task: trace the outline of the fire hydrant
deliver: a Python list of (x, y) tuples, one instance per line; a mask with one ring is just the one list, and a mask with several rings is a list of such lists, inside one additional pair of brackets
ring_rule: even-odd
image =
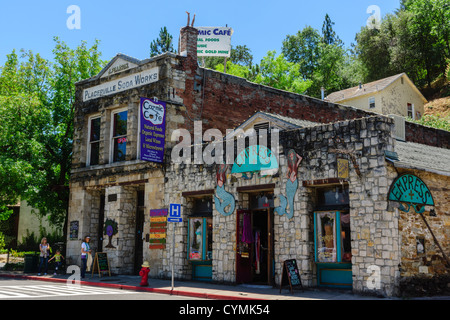
[(150, 266), (148, 261), (144, 261), (144, 262), (140, 271), (139, 274), (141, 277), (140, 287), (141, 286), (148, 286), (148, 274), (150, 271)]

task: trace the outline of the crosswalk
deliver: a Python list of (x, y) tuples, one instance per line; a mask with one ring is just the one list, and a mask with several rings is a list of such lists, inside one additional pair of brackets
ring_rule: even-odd
[(0, 299), (15, 299), (36, 298), (40, 298), (64, 296), (96, 295), (119, 294), (126, 294), (133, 293), (132, 291), (128, 291), (115, 289), (111, 289), (99, 287), (95, 287), (71, 285), (32, 285), (10, 286), (0, 286)]

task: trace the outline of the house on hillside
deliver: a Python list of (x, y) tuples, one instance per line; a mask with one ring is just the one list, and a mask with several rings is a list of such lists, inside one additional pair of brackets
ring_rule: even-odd
[(401, 73), (396, 75), (354, 87), (331, 93), (325, 99), (331, 102), (347, 105), (379, 113), (386, 115), (393, 114), (411, 118), (418, 121), (424, 114), (424, 105), (428, 102), (425, 98), (405, 73)]

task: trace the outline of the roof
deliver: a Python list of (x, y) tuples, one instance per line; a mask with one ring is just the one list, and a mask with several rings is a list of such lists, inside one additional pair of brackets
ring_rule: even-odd
[(300, 128), (309, 127), (321, 124), (321, 123), (314, 122), (306, 120), (298, 119), (280, 115), (271, 113), (264, 112), (260, 111), (260, 112), (255, 113), (249, 120), (254, 117), (259, 115), (260, 116), (265, 117), (267, 120), (278, 121), (284, 122), (285, 124), (294, 126)]
[(385, 89), (397, 80), (403, 76), (416, 92), (421, 96), (422, 100), (427, 101), (425, 98), (405, 73), (402, 73), (385, 78), (361, 85), (361, 88), (358, 86), (331, 93), (325, 99), (334, 103), (338, 103), (342, 101), (350, 100), (364, 95), (371, 94), (381, 91)]
[(398, 161), (394, 160), (392, 161), (395, 167), (411, 169), (417, 169), (435, 173), (443, 175), (450, 176), (450, 149), (440, 148), (416, 143), (408, 142), (396, 141), (395, 146), (395, 150), (398, 156)]
[(257, 111), (252, 115), (245, 121), (235, 128), (231, 134), (225, 136), (225, 139), (228, 139), (236, 135), (238, 129), (243, 129), (259, 118), (261, 118), (282, 129), (282, 130), (287, 129), (293, 129), (300, 128), (309, 127), (322, 124), (321, 123), (298, 119), (280, 115), (261, 111)]

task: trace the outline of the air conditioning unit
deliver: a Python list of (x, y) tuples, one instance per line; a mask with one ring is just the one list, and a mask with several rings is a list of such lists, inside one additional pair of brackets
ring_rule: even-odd
[(393, 119), (394, 119), (394, 130), (393, 137), (398, 140), (404, 141), (406, 140), (405, 133), (405, 117), (393, 114), (391, 114), (387, 116)]

